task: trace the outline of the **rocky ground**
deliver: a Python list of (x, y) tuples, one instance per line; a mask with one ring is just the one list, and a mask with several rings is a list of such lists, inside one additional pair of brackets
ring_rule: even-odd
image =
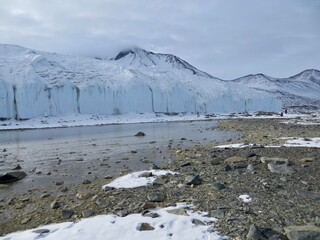
[[(114, 213), (121, 216), (138, 212), (145, 213), (147, 209), (158, 206), (162, 207), (172, 205), (178, 202), (185, 202), (194, 204), (196, 210), (207, 211), (210, 215), (219, 219), (215, 226), (222, 235), (226, 235), (233, 239), (299, 239), (320, 239), (315, 237), (305, 238), (305, 233), (320, 234), (320, 180), (319, 176), (320, 164), (320, 148), (290, 147), (271, 148), (262, 146), (270, 144), (274, 145), (284, 143), (279, 137), (320, 137), (319, 125), (311, 125), (283, 124), (284, 119), (234, 119), (220, 122), (220, 129), (242, 131), (242, 142), (257, 144), (253, 146), (239, 149), (225, 148), (221, 149), (214, 146), (201, 146), (185, 149), (169, 149), (174, 155), (174, 161), (170, 161), (165, 168), (176, 171), (180, 174), (158, 177), (152, 186), (129, 189), (109, 189), (105, 192), (101, 187), (113, 179), (98, 179), (78, 185), (67, 185), (62, 183), (40, 193), (31, 191), (12, 198), (5, 198), (0, 200), (0, 235), (55, 222), (68, 221), (104, 213)], [(238, 196), (247, 195), (251, 198), (251, 202), (244, 202)], [(291, 238), (292, 234), (300, 238)], [(298, 236), (302, 229), (304, 233)]]

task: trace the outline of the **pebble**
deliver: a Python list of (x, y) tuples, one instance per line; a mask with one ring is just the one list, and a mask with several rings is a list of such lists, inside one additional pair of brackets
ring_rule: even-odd
[(153, 202), (161, 202), (165, 200), (165, 197), (163, 193), (161, 192), (152, 192), (148, 194), (147, 197), (148, 201)]

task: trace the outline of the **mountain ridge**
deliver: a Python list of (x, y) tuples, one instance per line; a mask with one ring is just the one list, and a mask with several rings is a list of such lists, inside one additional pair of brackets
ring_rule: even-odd
[(0, 119), (14, 118), (19, 119), (26, 119), (39, 116), (58, 116), (72, 113), (83, 114), (113, 114), (154, 112), (175, 113), (179, 112), (198, 113), (222, 113), (256, 111), (281, 111), (281, 108), (286, 108), (310, 105), (311, 109), (319, 109), (320, 103), (320, 75), (318, 70), (307, 70), (300, 73), (291, 78), (280, 79), (272, 78), (262, 74), (250, 75), (230, 81), (216, 78), (194, 67), (182, 59), (171, 54), (154, 53), (138, 48), (122, 51), (111, 60), (100, 60), (92, 58), (62, 55), (29, 49), (18, 46), (0, 44)]

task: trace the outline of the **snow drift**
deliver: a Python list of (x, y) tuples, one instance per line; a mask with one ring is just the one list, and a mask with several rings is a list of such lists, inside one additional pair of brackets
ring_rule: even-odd
[[(183, 60), (173, 55), (153, 53), (137, 48), (122, 51), (115, 58), (108, 60), (68, 56), (32, 50), (17, 46), (1, 44), (0, 49), (0, 119), (27, 119), (42, 116), (58, 116), (75, 113), (84, 114), (117, 114), (155, 112), (170, 113), (220, 113), (254, 111), (280, 111), (283, 106), (282, 100), (277, 92), (280, 84), (274, 84), (272, 88), (266, 88), (265, 84), (257, 82), (253, 87), (252, 80), (240, 79), (233, 81), (224, 81), (199, 70)], [(296, 82), (309, 81), (303, 76), (295, 76)], [(319, 89), (319, 79), (317, 75), (313, 82), (317, 86), (315, 94)], [(319, 100), (319, 96), (312, 96), (307, 94), (307, 98), (315, 98)], [(298, 91), (299, 84), (292, 91)]]

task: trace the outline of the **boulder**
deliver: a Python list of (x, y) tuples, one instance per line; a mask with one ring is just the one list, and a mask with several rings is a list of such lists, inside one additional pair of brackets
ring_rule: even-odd
[(13, 182), (18, 181), (24, 178), (27, 174), (25, 172), (21, 171), (15, 171), (11, 172), (8, 172), (3, 175), (0, 175), (0, 184), (4, 184)]

